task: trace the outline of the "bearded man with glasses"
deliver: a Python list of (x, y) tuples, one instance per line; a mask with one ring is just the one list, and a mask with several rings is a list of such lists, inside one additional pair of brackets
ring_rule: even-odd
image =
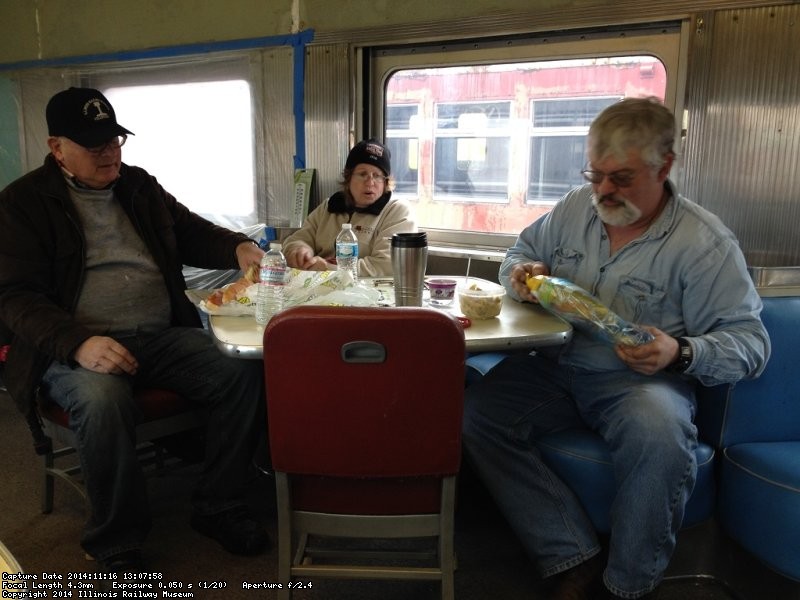
[(121, 149), (131, 132), (117, 123), (113, 107), (98, 89), (70, 88), (54, 95), (46, 107), (49, 152), (43, 166), (11, 183), (0, 196), (0, 332), (10, 336), (4, 371), (4, 384), (33, 427), (37, 424), (34, 405), (40, 391), (68, 412), (70, 425), (77, 435), (83, 475), (91, 509), (81, 540), (82, 547), (106, 572), (145, 572), (141, 549), (151, 523), (144, 480), (136, 453), (134, 387), (159, 388), (173, 391), (207, 408), (206, 468), (194, 491), (191, 525), (235, 554), (252, 554), (264, 551), (270, 543), (265, 528), (251, 516), (243, 500), (250, 467), (265, 422), (263, 376), (260, 363), (223, 357), (204, 330), (197, 311), (185, 295), (184, 264), (211, 269), (246, 269), (259, 263), (263, 253), (247, 236), (224, 229), (189, 211), (143, 169), (121, 163)]
[[(761, 303), (734, 235), (714, 215), (680, 195), (668, 176), (674, 161), (675, 116), (658, 100), (627, 98), (603, 110), (592, 123), (588, 136), (587, 185), (568, 192), (552, 211), (524, 229), (500, 266), (500, 281), (516, 301), (536, 302), (525, 282), (530, 275), (550, 275), (568, 280), (587, 290), (624, 319), (646, 328), (655, 339), (637, 346), (614, 345), (577, 329), (564, 347), (536, 349), (533, 353), (508, 357), (465, 393), (464, 439), (467, 456), (544, 577), (550, 579), (550, 600), (654, 597), (674, 549), (677, 534), (696, 476), (695, 386), (723, 384), (760, 375), (771, 351), (768, 337), (759, 317)], [(589, 428), (600, 434), (609, 446), (619, 487), (612, 507), (610, 540), (606, 549), (577, 497), (543, 460), (534, 442), (544, 434), (573, 427)]]

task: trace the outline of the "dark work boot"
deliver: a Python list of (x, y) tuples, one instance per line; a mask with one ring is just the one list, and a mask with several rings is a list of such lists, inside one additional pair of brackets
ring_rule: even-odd
[(565, 571), (554, 576), (550, 594), (547, 596), (548, 600), (595, 600), (598, 594), (603, 589), (602, 576), (604, 565), (601, 555), (597, 555)]

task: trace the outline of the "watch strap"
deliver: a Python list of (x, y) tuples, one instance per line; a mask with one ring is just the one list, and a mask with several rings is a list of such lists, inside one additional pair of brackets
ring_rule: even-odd
[(688, 340), (684, 337), (679, 337), (677, 340), (679, 347), (679, 353), (676, 361), (670, 365), (669, 370), (673, 372), (682, 373), (688, 369), (693, 360), (693, 352), (692, 347)]

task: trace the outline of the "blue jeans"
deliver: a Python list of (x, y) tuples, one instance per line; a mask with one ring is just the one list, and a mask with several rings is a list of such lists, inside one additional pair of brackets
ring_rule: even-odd
[(465, 393), (464, 442), (467, 455), (532, 559), (537, 563), (544, 577), (562, 572), (597, 554), (601, 549), (596, 532), (576, 496), (543, 461), (535, 443), (543, 434), (574, 427), (594, 429), (608, 442), (619, 488), (611, 510), (611, 531), (604, 582), (611, 591), (623, 597), (634, 598), (649, 592), (659, 583), (671, 557), (685, 505), (692, 490), (696, 474), (697, 431), (692, 422), (695, 410), (694, 386), (682, 378), (669, 375), (644, 376), (631, 371), (593, 372), (571, 369), (542, 356), (524, 355), (508, 357)]
[(99, 374), (82, 368), (53, 363), (43, 377), (42, 390), (69, 413), (71, 429), (76, 433), (79, 454), (91, 510), (81, 541), (84, 551), (101, 560), (127, 550), (140, 549), (151, 524), (145, 482), (136, 453), (135, 426), (140, 417), (133, 399), (133, 388), (157, 388), (174, 391), (207, 408), (209, 417), (206, 438), (204, 470), (192, 497), (193, 509), (200, 514), (214, 514), (243, 503), (245, 481), (260, 433), (266, 431), (265, 401), (262, 362), (224, 357), (215, 347), (207, 332), (198, 328), (174, 327), (161, 332), (117, 338), (139, 361), (139, 370), (135, 376)]

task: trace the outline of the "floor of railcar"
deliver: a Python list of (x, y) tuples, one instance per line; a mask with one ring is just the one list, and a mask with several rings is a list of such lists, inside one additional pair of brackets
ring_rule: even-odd
[[(94, 572), (94, 564), (86, 561), (78, 543), (84, 516), (83, 500), (65, 484), (57, 481), (53, 513), (46, 515), (39, 512), (40, 459), (33, 452), (28, 429), (6, 394), (0, 393), (0, 538), (27, 573)], [(196, 598), (254, 598), (253, 591), (243, 589), (243, 582), (276, 582), (276, 553), (255, 557), (233, 557), (211, 541), (195, 533), (188, 524), (191, 489), (199, 474), (199, 465), (191, 465), (148, 479), (153, 528), (145, 549), (151, 568), (162, 573), (165, 580), (193, 586)], [(455, 583), (458, 600), (502, 599), (507, 600), (542, 598), (542, 585), (520, 545), (479, 482), (466, 470), (460, 482), (456, 527), (457, 570)], [(721, 535), (712, 522), (681, 532), (677, 551), (663, 585), (660, 600), (753, 600), (765, 598), (800, 600), (800, 584), (786, 580), (759, 565)], [(316, 580), (311, 588), (292, 595), (298, 600), (438, 598), (438, 588), (435, 584), (415, 582), (371, 582), (340, 580)], [(249, 502), (275, 538), (277, 534), (273, 480), (254, 471)], [(226, 586), (225, 591), (197, 589), (200, 581), (223, 581)], [(724, 573), (720, 579), (683, 576), (697, 573)], [(271, 597), (261, 590), (257, 597)]]

